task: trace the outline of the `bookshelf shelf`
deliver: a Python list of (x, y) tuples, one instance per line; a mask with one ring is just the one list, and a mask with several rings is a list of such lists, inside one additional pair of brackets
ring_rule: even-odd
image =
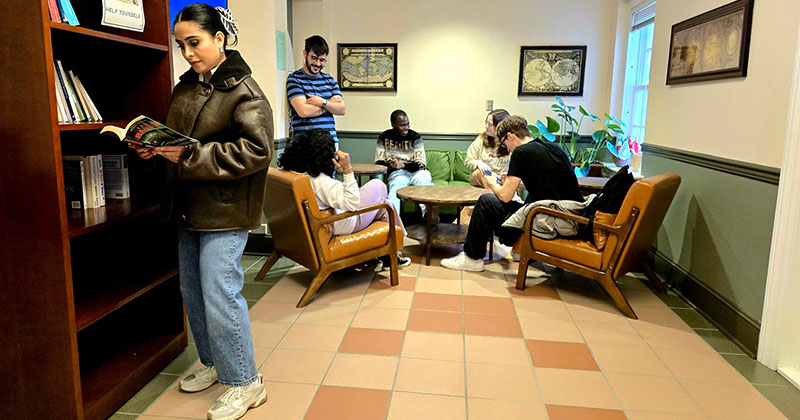
[(64, 23), (50, 22), (50, 27), (55, 30), (69, 32), (84, 35), (90, 37), (128, 44), (150, 49), (159, 51), (168, 52), (170, 46), (149, 42), (143, 41), (123, 36), (90, 29), (80, 26), (72, 26)]
[(114, 120), (113, 121), (91, 122), (64, 123), (60, 123), (58, 127), (60, 131), (92, 130), (99, 130), (108, 125), (112, 125), (120, 127), (125, 127), (128, 121)]
[(158, 211), (160, 205), (151, 205), (139, 207), (131, 203), (131, 199), (108, 199), (106, 206), (96, 208), (86, 209), (82, 211), (74, 211), (68, 212), (69, 233), (69, 237), (73, 238), (129, 220), (137, 218)]

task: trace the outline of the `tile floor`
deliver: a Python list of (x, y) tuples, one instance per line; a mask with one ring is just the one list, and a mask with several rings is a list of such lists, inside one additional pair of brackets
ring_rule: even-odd
[[(641, 319), (634, 321), (623, 316), (594, 282), (548, 266), (545, 277), (529, 277), (525, 291), (513, 288), (517, 264), (503, 258), (488, 264), (484, 273), (453, 272), (439, 267), (440, 258), (457, 252), (454, 248), (438, 248), (430, 267), (421, 265), (420, 246), (406, 246), (415, 263), (401, 271), (400, 286), (390, 288), (387, 274), (374, 274), (369, 265), (340, 272), (331, 277), (305, 309), (294, 308), (311, 277), (308, 271), (282, 259), (261, 282), (252, 281), (265, 258), (245, 255), (246, 282), (243, 293), (249, 304), (257, 363), (270, 395), (267, 404), (250, 411), (244, 419), (318, 420), (427, 419), (577, 420), (738, 419), (800, 419), (800, 392), (772, 371), (749, 358), (683, 301), (673, 294), (656, 295), (634, 276), (624, 277), (620, 286)], [(198, 367), (196, 349), (192, 343), (186, 350), (116, 413), (111, 420), (154, 419), (206, 419), (206, 411), (223, 391), (220, 385), (192, 395), (177, 390), (178, 377)]]

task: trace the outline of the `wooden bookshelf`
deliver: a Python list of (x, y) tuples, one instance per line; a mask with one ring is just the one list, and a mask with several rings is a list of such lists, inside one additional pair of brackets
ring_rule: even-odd
[[(158, 224), (158, 180), (152, 168), (120, 143), (99, 137), (99, 130), (106, 125), (122, 126), (140, 114), (162, 119), (169, 104), (172, 86), (171, 37), (168, 0), (145, 0), (146, 29), (140, 33), (99, 25), (102, 0), (70, 0), (81, 25), (76, 27), (50, 21), (47, 0), (15, 2), (12, 13), (0, 14), (0, 25), (19, 41), (0, 44), (0, 55), (5, 56), (4, 77), (0, 79), (0, 119), (5, 150), (0, 177), (3, 192), (0, 196), (0, 236), (5, 244), (0, 249), (0, 331), (0, 356), (0, 407), (20, 419), (106, 419), (182, 351), (188, 343), (179, 283), (175, 232)], [(131, 200), (108, 200), (105, 207), (80, 211), (67, 210), (61, 157), (70, 154), (98, 154), (128, 153)], [(105, 120), (101, 123), (59, 124), (55, 92), (55, 59), (78, 76)], [(147, 265), (130, 257), (149, 250)]]

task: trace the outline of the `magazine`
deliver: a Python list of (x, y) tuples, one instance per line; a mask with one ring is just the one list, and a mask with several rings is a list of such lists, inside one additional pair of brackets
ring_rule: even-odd
[(102, 129), (100, 133), (113, 133), (119, 140), (136, 145), (147, 147), (178, 146), (185, 146), (197, 142), (197, 140), (183, 135), (160, 123), (143, 115), (131, 120), (126, 127), (122, 128), (114, 126), (107, 126)]

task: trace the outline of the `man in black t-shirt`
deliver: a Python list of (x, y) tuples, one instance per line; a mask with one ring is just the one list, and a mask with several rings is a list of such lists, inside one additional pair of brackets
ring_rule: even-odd
[(483, 271), (487, 245), (504, 221), (520, 208), (523, 204), (511, 200), (522, 182), (528, 191), (527, 203), (545, 199), (583, 201), (575, 174), (568, 157), (557, 144), (532, 139), (526, 120), (520, 116), (511, 116), (502, 121), (496, 128), (498, 139), (512, 152), (507, 176), (503, 179), (483, 178), (484, 187), (491, 190), (493, 194), (487, 193), (480, 197), (472, 214), (464, 246), (464, 252), (454, 257), (442, 260), (440, 265), (454, 270)]

